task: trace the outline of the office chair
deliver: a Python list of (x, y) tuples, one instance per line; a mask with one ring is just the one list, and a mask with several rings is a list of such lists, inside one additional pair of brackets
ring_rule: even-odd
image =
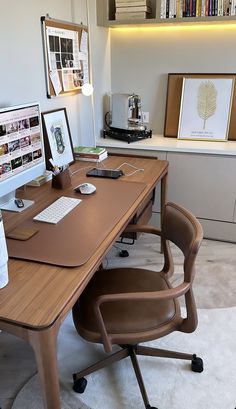
[[(102, 343), (106, 352), (111, 353), (113, 344), (119, 345), (121, 349), (107, 357), (103, 360), (73, 375), (74, 384), (73, 388), (76, 392), (83, 393), (87, 383), (85, 376), (114, 362), (130, 356), (146, 409), (158, 409), (150, 406), (136, 355), (144, 355), (180, 359), (191, 361), (191, 369), (195, 372), (203, 372), (203, 360), (194, 354), (190, 354), (147, 347), (139, 344), (148, 341), (155, 340), (175, 331), (190, 333), (197, 328), (197, 313), (192, 286), (195, 273), (195, 261), (203, 236), (202, 228), (195, 216), (185, 209), (173, 203), (166, 203), (161, 230), (155, 227), (133, 225), (128, 227), (126, 231), (132, 231), (153, 234), (161, 237), (163, 247), (164, 259), (163, 268), (160, 272), (152, 271), (142, 268), (117, 268), (97, 271), (73, 308), (73, 320), (78, 333), (89, 342)], [(170, 242), (174, 243), (183, 252), (183, 279), (182, 283), (173, 288), (169, 280), (174, 272), (174, 265), (170, 246)], [(184, 295), (186, 310), (186, 315), (182, 317), (178, 298)]]

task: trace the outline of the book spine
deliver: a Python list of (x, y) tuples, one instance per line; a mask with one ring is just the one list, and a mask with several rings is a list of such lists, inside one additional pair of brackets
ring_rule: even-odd
[(82, 157), (85, 158), (92, 158), (97, 159), (102, 155), (96, 154), (91, 154), (87, 153), (89, 154), (83, 153), (84, 154), (75, 153), (75, 155), (74, 153), (75, 157), (82, 158)]
[(117, 7), (116, 9), (116, 13), (124, 13), (129, 12), (127, 13), (140, 12), (151, 12), (151, 11), (150, 7), (146, 6), (131, 6), (127, 7)]
[(118, 4), (116, 1), (116, 8), (124, 7), (135, 6), (147, 6), (151, 7), (151, 2), (148, 0), (137, 0), (135, 1), (119, 2)]
[(208, 16), (212, 16), (212, 6), (213, 0), (209, 0), (208, 5), (209, 3), (208, 10)]
[(176, 12), (177, 7), (176, 0), (174, 0), (174, 18), (176, 18), (176, 16), (177, 10)]
[(223, 0), (218, 0), (218, 14), (219, 16), (223, 16)]
[(74, 150), (74, 154), (77, 155), (100, 155), (107, 151), (106, 150), (105, 148), (95, 148), (95, 150), (94, 151), (91, 147), (91, 151), (88, 147), (88, 149), (84, 148), (85, 149), (81, 148), (83, 149), (77, 148), (75, 146)]
[(116, 20), (133, 19), (144, 19), (148, 18), (150, 14), (146, 12), (132, 12), (134, 13), (128, 12), (130, 13), (126, 12), (128, 13), (115, 13)]
[(185, 5), (186, 3), (185, 16), (186, 17), (190, 17), (190, 1), (192, 0), (186, 0)]
[(166, 0), (166, 18), (169, 18), (169, 12), (170, 4), (170, 0)]
[(215, 6), (215, 0), (212, 0), (212, 16), (215, 16), (215, 8), (216, 4)]
[(231, 3), (231, 14), (232, 16), (235, 15), (235, 0), (232, 0)]
[(178, 18), (182, 18), (183, 16), (183, 0), (177, 0), (176, 3), (176, 17)]
[(201, 2), (201, 17), (204, 17), (206, 14), (206, 2), (203, 0)]
[(134, 3), (144, 3), (142, 4), (146, 5), (151, 2), (149, 1), (151, 0), (126, 0), (128, 1), (124, 0), (116, 0), (115, 3), (116, 5), (120, 5), (121, 4), (126, 5), (130, 3), (132, 5)]
[(196, 17), (200, 17), (201, 15), (201, 1), (200, 0), (196, 0)]
[(83, 161), (96, 162), (100, 162), (105, 159), (105, 157), (101, 158), (96, 158), (98, 159), (93, 158), (79, 157), (74, 158), (77, 160)]
[(189, 6), (188, 17), (192, 17), (193, 4), (193, 0), (189, 0)]
[(224, 0), (223, 3), (223, 15), (225, 16), (229, 16), (229, 8), (230, 10), (229, 0)]
[(161, 0), (161, 3), (160, 16), (161, 19), (165, 19), (166, 17), (166, 0)]
[(169, 5), (169, 18), (174, 18), (175, 16), (175, 6), (174, 8), (175, 4), (175, 0), (170, 0)]
[(191, 15), (192, 17), (196, 17), (196, 0), (192, 0), (192, 11)]

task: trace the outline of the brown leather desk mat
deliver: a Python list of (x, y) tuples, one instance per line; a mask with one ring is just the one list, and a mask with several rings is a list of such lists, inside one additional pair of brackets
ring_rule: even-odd
[(24, 241), (9, 239), (7, 240), (8, 252), (10, 257), (69, 267), (73, 267), (83, 265), (93, 254), (98, 247), (135, 202), (146, 186), (144, 183), (134, 182), (123, 182), (116, 180), (102, 179), (96, 179), (94, 184), (97, 188), (96, 193), (89, 195), (82, 195), (74, 193), (73, 188), (65, 193), (62, 190), (61, 195), (76, 197), (82, 199), (82, 202), (76, 207), (56, 225), (33, 221), (31, 216), (22, 223), (22, 228), (37, 228), (38, 232), (28, 240)]

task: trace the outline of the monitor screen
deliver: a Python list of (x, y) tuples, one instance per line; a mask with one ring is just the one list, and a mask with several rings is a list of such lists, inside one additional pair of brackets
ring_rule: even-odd
[(15, 190), (35, 178), (43, 174), (45, 170), (45, 160), (43, 138), (41, 125), (40, 108), (38, 102), (30, 104), (0, 109), (0, 208), (9, 210), (18, 211), (15, 201)]

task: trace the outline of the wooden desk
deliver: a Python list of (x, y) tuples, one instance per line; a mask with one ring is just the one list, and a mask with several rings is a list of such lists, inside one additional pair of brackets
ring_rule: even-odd
[[(87, 262), (79, 267), (67, 268), (29, 261), (10, 259), (9, 264), (9, 284), (4, 288), (0, 290), (0, 329), (17, 336), (30, 343), (34, 350), (46, 409), (60, 409), (60, 397), (57, 364), (57, 350), (56, 346), (58, 330), (61, 324), (90, 279), (101, 263), (106, 254), (142, 204), (159, 181), (161, 181), (161, 203), (163, 208), (166, 198), (166, 182), (169, 162), (152, 159), (109, 157), (101, 164), (108, 168), (116, 168), (125, 161), (145, 170), (119, 179), (124, 182), (141, 182), (145, 184), (145, 188), (125, 215), (112, 228), (110, 232)], [(33, 198), (37, 201), (34, 206), (26, 211), (34, 213), (47, 205), (47, 201), (59, 195), (66, 195), (67, 189), (60, 191), (48, 188), (49, 184), (38, 188), (28, 188), (24, 193), (25, 198)], [(97, 184), (94, 178), (86, 178), (87, 167), (94, 164), (87, 162), (76, 162), (72, 167), (72, 172), (79, 168), (83, 169), (72, 176), (72, 188), (85, 181)], [(8, 212), (3, 212), (5, 230), (9, 231), (25, 218), (24, 211), (21, 215)], [(124, 173), (130, 173), (131, 168), (123, 167)]]

